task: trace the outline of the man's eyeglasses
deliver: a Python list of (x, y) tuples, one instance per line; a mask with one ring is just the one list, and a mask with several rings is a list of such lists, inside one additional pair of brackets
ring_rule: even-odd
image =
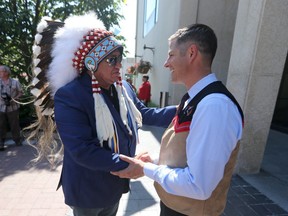
[(111, 57), (106, 59), (106, 62), (110, 65), (108, 66), (114, 67), (117, 63), (121, 63), (122, 61), (122, 55), (117, 56)]

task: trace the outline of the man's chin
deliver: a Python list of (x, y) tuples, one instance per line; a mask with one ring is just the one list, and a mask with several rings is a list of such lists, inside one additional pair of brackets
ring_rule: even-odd
[(119, 80), (119, 76), (115, 77), (113, 77), (112, 81), (113, 79), (113, 83), (117, 82)]
[(171, 77), (171, 82), (176, 83), (178, 83), (178, 81), (176, 77), (173, 77), (173, 73)]

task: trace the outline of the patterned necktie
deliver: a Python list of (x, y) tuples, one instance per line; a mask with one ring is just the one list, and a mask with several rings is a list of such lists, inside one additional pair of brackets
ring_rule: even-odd
[(188, 95), (188, 91), (182, 98), (179, 107), (178, 105), (177, 114), (178, 116), (179, 114), (182, 110), (186, 101), (190, 98), (189, 93)]

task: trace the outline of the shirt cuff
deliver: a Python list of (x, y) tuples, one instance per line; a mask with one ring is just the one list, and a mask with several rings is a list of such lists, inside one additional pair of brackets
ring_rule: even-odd
[(158, 165), (151, 163), (145, 163), (144, 167), (144, 171), (143, 169), (145, 176), (146, 176), (154, 180), (155, 180), (154, 177), (154, 173), (155, 171), (158, 167)]
[(159, 158), (159, 152), (156, 152), (154, 153), (150, 156), (152, 160), (153, 165), (154, 164), (158, 164)]

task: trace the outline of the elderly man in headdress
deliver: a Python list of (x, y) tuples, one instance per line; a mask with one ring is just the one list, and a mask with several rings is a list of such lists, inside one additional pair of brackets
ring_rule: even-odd
[[(131, 86), (120, 78), (120, 72), (123, 50), (122, 44), (116, 40), (112, 32), (107, 31), (95, 15), (90, 13), (83, 16), (76, 16), (70, 17), (63, 23), (43, 19), (37, 29), (38, 33), (35, 37), (34, 54), (34, 72), (36, 76), (33, 82), (34, 86), (32, 92), (36, 97), (36, 104), (40, 109), (42, 115), (50, 116), (55, 120), (57, 129), (64, 147), (64, 155), (62, 172), (59, 185), (62, 186), (65, 198), (65, 203), (71, 207), (75, 216), (103, 215), (108, 216), (116, 215), (121, 195), (129, 191), (129, 180), (114, 176), (109, 172), (120, 170), (127, 167), (128, 163), (119, 159), (120, 154), (134, 157), (138, 136), (137, 129), (143, 124), (167, 127), (176, 112), (175, 105), (162, 109), (148, 109), (138, 100)], [(40, 139), (39, 147), (41, 155), (50, 142)], [(46, 77), (48, 82), (41, 80), (41, 77)], [(48, 128), (44, 133), (49, 132)]]

